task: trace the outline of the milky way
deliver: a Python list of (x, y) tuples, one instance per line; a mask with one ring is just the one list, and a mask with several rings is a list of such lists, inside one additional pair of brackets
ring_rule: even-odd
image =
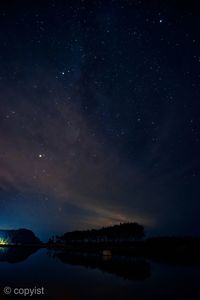
[(126, 221), (136, 221), (144, 224), (147, 232), (154, 233), (198, 234), (200, 229), (197, 225), (199, 208), (198, 195), (200, 133), (199, 118), (199, 48), (198, 21), (194, 17), (195, 7), (182, 5), (178, 8), (172, 4), (168, 6), (160, 2), (150, 7), (147, 1), (94, 1), (68, 1), (64, 4), (59, 1), (48, 1), (48, 5), (31, 2), (29, 6), (23, 0), (20, 5), (1, 3), (0, 61), (1, 65), (0, 76), (0, 206), (1, 228), (27, 227), (33, 229), (41, 236), (45, 237), (52, 233), (61, 233), (67, 230), (104, 226)]

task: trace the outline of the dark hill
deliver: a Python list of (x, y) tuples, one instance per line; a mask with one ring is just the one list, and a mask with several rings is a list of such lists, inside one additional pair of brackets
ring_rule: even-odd
[(22, 244), (26, 245), (35, 244), (41, 244), (41, 241), (35, 235), (31, 230), (25, 229), (20, 229), (16, 230), (0, 230), (0, 245), (13, 244)]

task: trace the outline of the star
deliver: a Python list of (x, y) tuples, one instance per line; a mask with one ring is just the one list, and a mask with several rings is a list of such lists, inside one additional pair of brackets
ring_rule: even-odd
[[(166, 3), (151, 6), (144, 1), (98, 1), (93, 5), (84, 0), (63, 4), (61, 10), (58, 1), (52, 1), (47, 10), (43, 2), (36, 10), (33, 4), (16, 6), (14, 25), (8, 36), (7, 29), (13, 9), (6, 5), (2, 10), (2, 16), (0, 57), (3, 61), (0, 71), (1, 102), (0, 111), (0, 140), (1, 144), (0, 159), (1, 164), (0, 185), (0, 203), (6, 199), (6, 208), (1, 219), (10, 226), (29, 224), (40, 233), (53, 231), (62, 234), (70, 228), (79, 229), (84, 228), (86, 221), (91, 229), (98, 223), (100, 227), (122, 218), (117, 215), (124, 214), (124, 219), (130, 220), (135, 218), (147, 224), (152, 222), (152, 233), (184, 230), (199, 235), (198, 214), (199, 173), (196, 169), (199, 161), (200, 143), (200, 105), (198, 98), (200, 91), (200, 55), (198, 49), (200, 42), (198, 31), (200, 20), (194, 18), (195, 10), (190, 1), (186, 9), (175, 4)], [(185, 175), (193, 179), (184, 194)], [(16, 49), (20, 49), (20, 55), (11, 55), (13, 42)], [(48, 205), (43, 205), (44, 196), (49, 196)], [(179, 211), (180, 201), (175, 200), (181, 194), (181, 211)], [(62, 218), (56, 218), (60, 209)], [(16, 202), (11, 200), (15, 197), (20, 197)], [(16, 217), (20, 208), (20, 218)], [(54, 218), (53, 225), (48, 221)], [(113, 207), (112, 215), (109, 207)]]

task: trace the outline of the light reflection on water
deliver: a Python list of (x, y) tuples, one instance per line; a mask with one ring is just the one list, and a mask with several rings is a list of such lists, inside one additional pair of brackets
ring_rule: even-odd
[(9, 248), (5, 247), (0, 246), (0, 255), (7, 252), (9, 250), (7, 249)]
[(113, 257), (112, 259), (106, 260), (97, 255), (84, 255), (80, 253), (71, 253), (67, 254), (60, 252), (53, 252), (43, 249), (37, 251), (29, 249), (0, 247), (0, 271), (3, 276), (1, 276), (1, 287), (5, 286), (18, 287), (44, 287), (46, 296), (41, 297), (48, 299), (82, 300), (89, 299), (95, 300), (102, 299), (121, 299), (125, 300), (134, 299), (182, 299), (182, 300), (192, 298), (200, 291), (199, 286), (200, 268), (167, 265), (154, 263), (141, 259), (122, 257)]

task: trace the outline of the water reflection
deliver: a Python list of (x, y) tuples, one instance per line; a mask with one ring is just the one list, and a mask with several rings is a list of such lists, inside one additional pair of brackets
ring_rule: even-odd
[(146, 260), (142, 258), (138, 258), (122, 256), (103, 256), (98, 254), (84, 253), (56, 252), (52, 254), (48, 253), (55, 258), (57, 258), (61, 261), (66, 264), (83, 266), (89, 268), (94, 269), (98, 269), (104, 272), (114, 274), (125, 279), (134, 280), (144, 280), (150, 276), (151, 274), (150, 264)]
[(0, 247), (0, 262), (16, 263), (21, 262), (25, 260), (34, 253), (38, 250), (38, 248), (32, 247)]
[[(150, 298), (156, 300), (175, 300), (179, 299), (184, 300), (193, 299), (199, 292), (199, 288), (200, 268), (189, 266), (170, 265), (161, 263), (157, 263), (147, 260), (126, 256), (85, 254), (76, 252), (49, 251), (43, 248), (31, 255), (36, 249), (21, 247), (1, 249), (0, 256), (0, 271), (2, 275), (0, 279), (0, 283), (1, 287), (8, 286), (13, 287), (44, 287), (45, 295), (41, 299), (55, 300), (59, 299), (78, 300), (108, 300), (112, 299), (119, 300), (131, 300), (135, 299), (146, 300)], [(16, 262), (20, 263), (3, 263), (3, 261)], [(10, 299), (17, 297), (11, 294)], [(0, 298), (4, 298), (0, 291)]]

